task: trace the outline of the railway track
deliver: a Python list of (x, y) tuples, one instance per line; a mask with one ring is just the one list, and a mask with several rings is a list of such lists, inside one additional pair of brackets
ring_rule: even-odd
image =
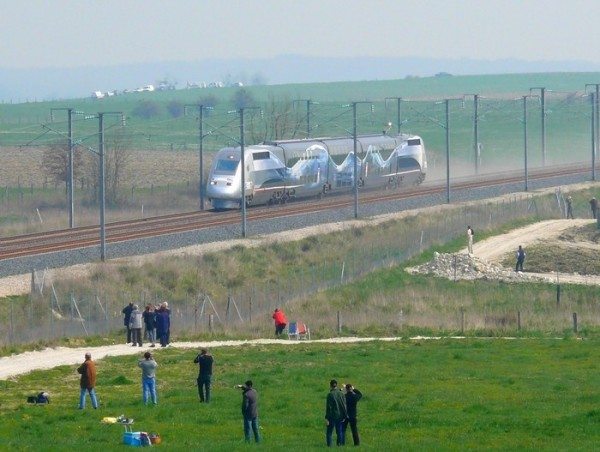
[[(211, 211), (196, 211), (134, 220), (106, 223), (106, 243), (114, 243), (163, 235), (237, 224), (240, 220), (240, 211), (215, 212)], [(100, 245), (99, 226), (87, 226), (70, 229), (45, 232), (4, 238), (0, 239), (0, 261), (15, 258)], [(247, 221), (253, 221), (312, 213), (327, 210), (341, 209), (353, 206), (354, 200), (352, 195), (345, 194), (332, 197), (327, 197), (317, 202), (313, 200), (300, 201), (284, 205), (265, 207), (254, 207), (247, 210)], [(359, 204), (363, 204), (405, 199), (413, 197), (445, 193), (446, 189), (445, 183), (438, 183), (409, 189), (366, 191), (360, 193)], [(459, 181), (452, 181), (450, 190), (466, 190), (522, 182), (523, 175), (496, 174)], [(535, 180), (580, 174), (590, 171), (589, 167), (573, 166), (541, 170), (531, 173), (528, 179)]]

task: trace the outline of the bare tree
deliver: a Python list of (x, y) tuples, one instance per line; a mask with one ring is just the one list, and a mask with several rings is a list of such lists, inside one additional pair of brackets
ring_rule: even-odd
[[(133, 157), (129, 144), (129, 139), (124, 128), (120, 127), (106, 134), (104, 143), (105, 159), (105, 172), (106, 202), (110, 204), (116, 204), (120, 201), (119, 190), (122, 178)], [(93, 182), (95, 200), (98, 201), (99, 185), (99, 159), (97, 155), (90, 154), (86, 159), (88, 162), (88, 175)]]
[(270, 140), (277, 140), (295, 137), (298, 130), (301, 124), (301, 119), (294, 113), (290, 99), (277, 99), (271, 96), (260, 114), (255, 112), (250, 116), (249, 125), (250, 136), (254, 143)]
[[(65, 189), (68, 189), (69, 167), (69, 148), (68, 143), (59, 143), (51, 146), (43, 151), (41, 166), (42, 170), (46, 176), (57, 182), (65, 182)], [(84, 160), (82, 150), (75, 148), (73, 152), (73, 161), (74, 181), (84, 172)]]

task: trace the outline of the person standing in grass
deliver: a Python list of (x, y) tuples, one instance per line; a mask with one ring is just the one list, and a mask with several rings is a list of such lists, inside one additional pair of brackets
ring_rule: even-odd
[(350, 384), (346, 384), (345, 387), (346, 391), (345, 395), (347, 411), (347, 417), (343, 423), (343, 434), (345, 439), (347, 426), (350, 425), (352, 433), (353, 442), (356, 447), (360, 444), (360, 439), (357, 426), (357, 403), (362, 397), (362, 393)]
[(574, 219), (572, 203), (572, 198), (571, 196), (567, 196), (566, 201), (566, 218), (569, 219)]
[(330, 390), (326, 399), (326, 411), (325, 415), (326, 425), (326, 443), (328, 447), (332, 447), (332, 437), (334, 428), (336, 432), (336, 442), (338, 446), (343, 446), (345, 443), (343, 425), (344, 421), (348, 417), (347, 413), (346, 398), (339, 388), (336, 380), (332, 379), (330, 382)]
[(156, 381), (156, 369), (158, 365), (150, 352), (145, 352), (143, 360), (139, 360), (138, 365), (142, 370), (142, 388), (143, 402), (146, 406), (149, 394), (153, 404), (157, 406)]
[(523, 272), (523, 265), (526, 255), (525, 251), (524, 250), (520, 244), (516, 253), (517, 262), (516, 263), (516, 272), (520, 272), (519, 271)]
[(198, 391), (201, 404), (202, 402), (210, 403), (210, 394), (212, 374), (213, 359), (212, 355), (207, 351), (209, 350), (203, 348), (193, 361), (199, 365), (199, 374), (197, 379)]
[(136, 347), (136, 344), (142, 347), (142, 336), (143, 316), (141, 311), (139, 311), (138, 305), (134, 305), (130, 317), (130, 322), (129, 327), (131, 331), (131, 336), (132, 346)]
[(278, 337), (281, 335), (287, 324), (287, 319), (283, 311), (278, 308), (277, 307), (273, 313), (272, 318), (274, 319), (275, 325), (275, 336)]
[(98, 409), (98, 404), (95, 390), (96, 380), (96, 369), (94, 361), (92, 361), (90, 353), (86, 353), (84, 363), (78, 367), (77, 372), (81, 374), (80, 381), (80, 390), (79, 409), (85, 409), (85, 404), (86, 392), (89, 393), (92, 405), (94, 409)]
[(131, 343), (131, 334), (130, 323), (131, 313), (133, 310), (133, 306), (135, 305), (131, 301), (128, 305), (123, 308), (122, 312), (124, 315), (124, 324), (126, 328), (126, 330), (127, 344)]
[(259, 426), (258, 421), (258, 396), (257, 391), (253, 388), (253, 384), (251, 380), (247, 380), (244, 385), (238, 385), (242, 390), (242, 404), (241, 409), (244, 422), (244, 429), (245, 441), (250, 443), (250, 430), (252, 430), (254, 437), (256, 443), (260, 442)]
[(471, 255), (473, 254), (473, 239), (474, 235), (473, 230), (470, 225), (467, 228), (467, 232), (468, 250), (468, 254)]
[(597, 218), (598, 204), (598, 200), (594, 197), (592, 197), (590, 201), (589, 200), (592, 216), (595, 220)]

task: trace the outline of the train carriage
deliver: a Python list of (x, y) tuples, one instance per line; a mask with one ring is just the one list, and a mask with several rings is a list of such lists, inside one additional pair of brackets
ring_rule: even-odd
[[(245, 191), (247, 204), (260, 204), (283, 203), (296, 198), (315, 196), (333, 191), (346, 190), (354, 186), (354, 158), (356, 162), (359, 187), (395, 187), (419, 184), (424, 180), (427, 168), (424, 146), (420, 137), (404, 134), (395, 136), (381, 134), (377, 135), (362, 135), (357, 137), (355, 158), (353, 138), (322, 138), (298, 140), (272, 141), (245, 147)], [(217, 152), (210, 171), (207, 187), (207, 196), (214, 209), (241, 208), (241, 149), (228, 147)]]

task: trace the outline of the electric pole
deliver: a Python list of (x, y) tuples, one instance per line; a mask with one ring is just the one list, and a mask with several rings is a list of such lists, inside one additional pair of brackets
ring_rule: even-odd
[(54, 117), (53, 115), (54, 111), (67, 111), (68, 119), (68, 160), (67, 189), (68, 193), (69, 227), (74, 229), (74, 158), (73, 131), (72, 124), (73, 112), (74, 114), (73, 108), (51, 108), (51, 121), (53, 121)]
[(545, 99), (546, 87), (530, 87), (530, 94), (532, 90), (540, 90), (541, 110), (541, 133), (542, 155), (542, 166), (546, 166), (546, 122), (545, 103)]
[(401, 116), (401, 107), (402, 97), (386, 97), (385, 100), (396, 100), (397, 102), (397, 134), (400, 135), (401, 133), (401, 123), (402, 125)]

